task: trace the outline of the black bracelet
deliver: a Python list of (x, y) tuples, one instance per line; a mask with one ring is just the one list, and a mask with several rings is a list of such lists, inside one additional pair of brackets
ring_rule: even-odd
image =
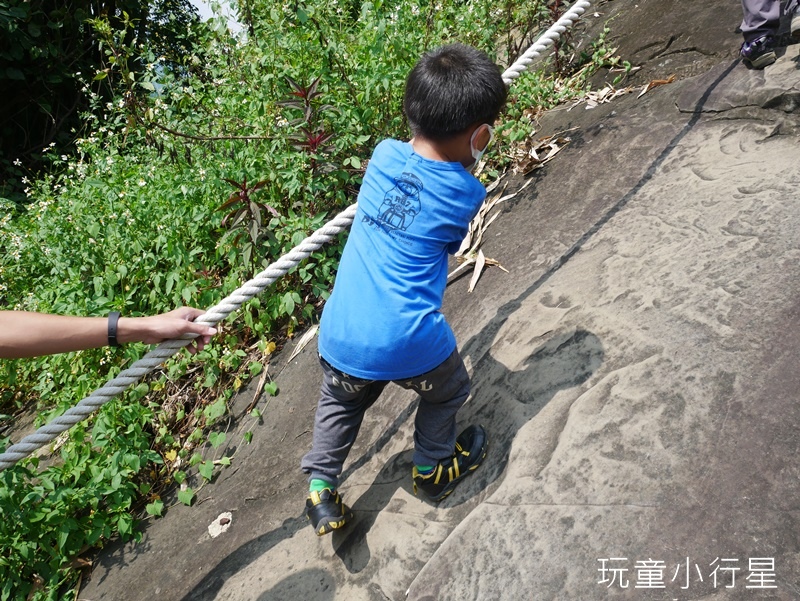
[(116, 347), (120, 346), (117, 337), (117, 329), (118, 321), (120, 317), (120, 312), (116, 311), (111, 311), (108, 316), (108, 345), (112, 347)]

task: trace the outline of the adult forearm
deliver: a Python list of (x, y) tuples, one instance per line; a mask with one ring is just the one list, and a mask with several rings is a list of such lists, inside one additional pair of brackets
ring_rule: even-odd
[[(109, 326), (107, 317), (74, 317), (30, 312), (0, 311), (0, 358), (18, 358), (38, 356), (101, 347), (108, 344)], [(161, 315), (142, 317), (120, 317), (117, 323), (116, 336), (117, 343), (140, 342), (153, 344), (190, 334), (197, 336), (186, 348), (191, 353), (201, 350), (218, 330), (193, 321), (204, 312), (190, 307), (182, 307)]]
[(28, 357), (80, 350), (107, 345), (107, 319), (100, 317), (80, 317), (53, 315), (29, 312), (4, 311), (0, 313), (0, 357), (5, 358)]

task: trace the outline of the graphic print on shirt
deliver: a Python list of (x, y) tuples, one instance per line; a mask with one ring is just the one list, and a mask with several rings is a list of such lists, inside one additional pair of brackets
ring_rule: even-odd
[(404, 172), (400, 176), (394, 179), (396, 186), (387, 192), (379, 209), (380, 213), (376, 221), (390, 230), (397, 229), (405, 231), (412, 223), (421, 210), (420, 194), (423, 189), (423, 185), (420, 179), (412, 173)]

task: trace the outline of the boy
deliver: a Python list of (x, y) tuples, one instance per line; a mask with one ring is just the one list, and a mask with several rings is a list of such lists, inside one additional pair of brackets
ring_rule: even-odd
[(492, 126), (505, 102), (507, 91), (498, 68), (482, 51), (455, 43), (425, 54), (408, 76), (403, 106), (414, 138), (407, 142), (386, 139), (377, 146), (368, 165), (358, 199), (358, 211), (342, 256), (333, 292), (322, 315), (318, 349), (324, 378), (315, 419), (312, 450), (303, 458), (301, 468), (309, 475), (310, 489), (305, 512), (318, 536), (342, 527), (353, 515), (336, 490), (343, 465), (366, 412), (390, 380), (421, 395), (414, 426), (413, 487), (437, 502), (445, 498), (462, 478), (478, 467), (487, 452), (486, 432), (479, 426), (470, 426), (456, 439), (456, 413), (469, 396), (470, 382), (450, 328), (440, 311), (446, 283), (448, 254), (456, 253), (486, 195), (484, 187), (470, 172), (492, 139)]
[[(781, 12), (781, 0), (742, 0), (743, 20), (741, 25), (744, 41), (740, 50), (740, 54), (744, 61), (753, 69), (761, 69), (775, 62), (777, 58), (775, 48), (779, 45), (778, 34)], [(787, 14), (791, 14), (790, 31), (791, 38), (800, 39), (800, 3), (795, 0), (790, 0), (786, 7)]]

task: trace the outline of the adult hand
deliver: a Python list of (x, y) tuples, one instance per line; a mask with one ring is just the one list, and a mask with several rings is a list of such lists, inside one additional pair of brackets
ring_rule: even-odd
[(217, 329), (207, 325), (193, 322), (205, 311), (189, 307), (182, 307), (164, 314), (146, 317), (130, 318), (120, 317), (117, 328), (117, 338), (120, 343), (140, 341), (149, 344), (157, 344), (166, 340), (180, 338), (186, 334), (195, 334), (199, 335), (186, 348), (192, 355), (201, 350), (217, 332)]

